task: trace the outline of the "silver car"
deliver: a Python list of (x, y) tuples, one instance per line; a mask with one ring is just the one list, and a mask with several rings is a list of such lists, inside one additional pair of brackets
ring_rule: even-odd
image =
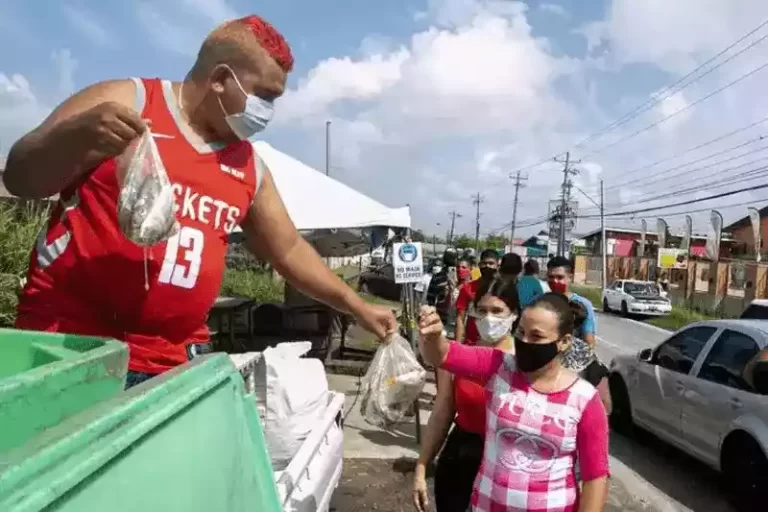
[(744, 370), (747, 363), (768, 346), (768, 320), (717, 320), (694, 323), (676, 332), (654, 349), (646, 349), (635, 355), (620, 355), (611, 362), (609, 379), (613, 402), (611, 421), (616, 430), (628, 433), (634, 424), (647, 430), (722, 473), (733, 496), (747, 510), (753, 510), (742, 503), (761, 503), (768, 510), (768, 450), (768, 397), (755, 390), (744, 378)]

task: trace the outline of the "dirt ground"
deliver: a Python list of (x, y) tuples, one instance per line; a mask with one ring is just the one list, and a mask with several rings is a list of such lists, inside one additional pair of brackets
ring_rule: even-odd
[[(365, 512), (375, 510), (385, 512), (415, 512), (411, 499), (411, 489), (414, 461), (409, 459), (388, 460), (384, 459), (345, 459), (341, 480), (332, 500), (331, 510), (335, 512)], [(616, 481), (612, 481), (609, 493), (609, 499), (604, 512), (654, 512), (654, 510), (633, 497)]]

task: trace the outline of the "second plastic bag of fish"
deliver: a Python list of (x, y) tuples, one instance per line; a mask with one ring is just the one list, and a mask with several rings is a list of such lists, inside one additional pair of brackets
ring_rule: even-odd
[(117, 177), (121, 187), (118, 203), (118, 219), (121, 230), (126, 237), (142, 247), (149, 247), (166, 240), (178, 231), (178, 222), (175, 215), (174, 196), (170, 181), (151, 132), (148, 128), (138, 140), (133, 143), (125, 153), (118, 158)]
[(426, 371), (419, 363), (409, 343), (401, 336), (396, 333), (388, 343), (380, 345), (376, 352), (362, 383), (361, 413), (367, 422), (379, 427), (388, 428), (401, 421), (408, 410), (418, 398), (426, 382)]

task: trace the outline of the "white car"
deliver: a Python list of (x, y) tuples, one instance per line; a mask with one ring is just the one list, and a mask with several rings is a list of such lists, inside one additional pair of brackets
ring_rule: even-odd
[(670, 299), (661, 295), (659, 286), (655, 283), (648, 281), (624, 280), (618, 280), (602, 292), (602, 300), (603, 312), (620, 311), (623, 316), (630, 314), (637, 314), (653, 316), (661, 316), (670, 314), (672, 307)]
[(620, 355), (611, 361), (609, 380), (613, 404), (611, 423), (617, 431), (630, 432), (633, 425), (640, 426), (722, 473), (733, 496), (762, 500), (761, 510), (767, 510), (768, 496), (768, 401), (767, 390), (756, 390), (744, 379), (744, 370), (747, 363), (768, 346), (768, 320), (714, 320), (694, 323), (676, 332), (654, 349), (645, 349), (634, 355)]

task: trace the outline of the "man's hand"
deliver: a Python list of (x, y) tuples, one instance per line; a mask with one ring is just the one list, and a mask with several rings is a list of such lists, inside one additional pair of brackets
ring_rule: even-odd
[(147, 125), (136, 111), (119, 103), (111, 101), (106, 101), (80, 114), (71, 120), (76, 129), (71, 132), (86, 141), (91, 149), (106, 157), (117, 156), (123, 152), (131, 142), (140, 136), (147, 129)]
[(381, 340), (386, 340), (389, 336), (397, 331), (397, 321), (391, 309), (383, 306), (364, 303), (355, 313), (356, 320), (359, 325), (368, 331), (374, 334)]

